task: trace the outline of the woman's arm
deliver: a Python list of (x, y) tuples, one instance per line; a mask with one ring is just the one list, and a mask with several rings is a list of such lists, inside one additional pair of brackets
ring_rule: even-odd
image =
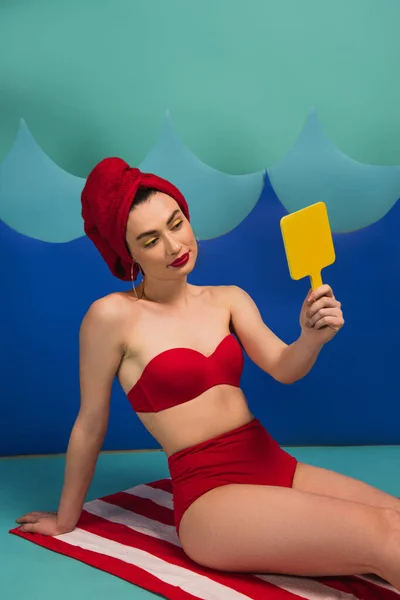
[(71, 432), (67, 451), (64, 484), (57, 513), (39, 512), (31, 512), (15, 520), (21, 524), (20, 531), (52, 536), (56, 536), (73, 530), (78, 522), (89, 486), (93, 476), (97, 460), (107, 429), (112, 382), (119, 365), (123, 351), (120, 333), (121, 311), (114, 298), (110, 296), (93, 304), (82, 321), (80, 332), (80, 373), (81, 403), (79, 412)]
[(80, 330), (80, 380), (81, 398), (80, 409), (71, 433), (67, 452), (64, 484), (59, 506), (57, 522), (61, 530), (67, 530), (74, 528), (80, 516), (85, 497), (92, 479), (99, 453), (101, 449), (107, 429), (108, 423), (112, 382), (121, 360), (123, 350), (119, 332), (118, 322), (120, 313), (112, 297), (107, 297), (94, 303), (83, 319)]
[(255, 303), (247, 292), (236, 286), (226, 287), (230, 309), (232, 325), (246, 353), (253, 362), (279, 382), (286, 384), (291, 384), (305, 376), (310, 370), (314, 364), (322, 347), (321, 343), (315, 343), (301, 334), (297, 341), (289, 345), (284, 342), (272, 332), (270, 328), (265, 324)]

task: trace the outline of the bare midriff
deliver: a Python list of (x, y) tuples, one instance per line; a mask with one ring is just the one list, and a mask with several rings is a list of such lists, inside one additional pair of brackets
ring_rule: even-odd
[(138, 417), (149, 432), (158, 442), (166, 454), (170, 456), (179, 451), (217, 436), (250, 422), (254, 417), (250, 411), (243, 391), (239, 388), (228, 385), (219, 385), (209, 389), (197, 397), (182, 404), (158, 412), (148, 413), (137, 413)]

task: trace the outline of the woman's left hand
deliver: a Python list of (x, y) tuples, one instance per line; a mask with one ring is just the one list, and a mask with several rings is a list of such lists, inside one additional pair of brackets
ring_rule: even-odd
[(330, 286), (325, 284), (312, 291), (310, 291), (302, 306), (300, 317), (300, 324), (302, 331), (302, 336), (319, 345), (323, 345), (332, 339), (344, 324), (343, 314), (341, 308), (341, 303), (337, 301)]

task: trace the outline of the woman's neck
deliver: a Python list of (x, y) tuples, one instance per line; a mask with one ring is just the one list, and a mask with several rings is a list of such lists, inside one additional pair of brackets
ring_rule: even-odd
[(178, 280), (160, 280), (145, 277), (136, 289), (138, 297), (146, 300), (152, 302), (167, 304), (177, 306), (186, 304), (189, 288), (186, 277)]

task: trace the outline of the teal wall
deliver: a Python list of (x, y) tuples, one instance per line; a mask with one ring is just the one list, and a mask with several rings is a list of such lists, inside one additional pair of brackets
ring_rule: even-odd
[(37, 143), (54, 161), (71, 173), (85, 178), (91, 166), (105, 155), (117, 153), (136, 165), (143, 160), (158, 136), (166, 108), (170, 109), (176, 128), (188, 147), (201, 159), (216, 168), (231, 173), (249, 173), (272, 165), (291, 147), (302, 128), (310, 108), (315, 106), (327, 135), (338, 148), (359, 161), (379, 165), (400, 164), (400, 37), (398, 33), (400, 9), (398, 0), (229, 0), (67, 0), (16, 0), (0, 3), (0, 160), (6, 155), (16, 135), (20, 117), (24, 117)]

